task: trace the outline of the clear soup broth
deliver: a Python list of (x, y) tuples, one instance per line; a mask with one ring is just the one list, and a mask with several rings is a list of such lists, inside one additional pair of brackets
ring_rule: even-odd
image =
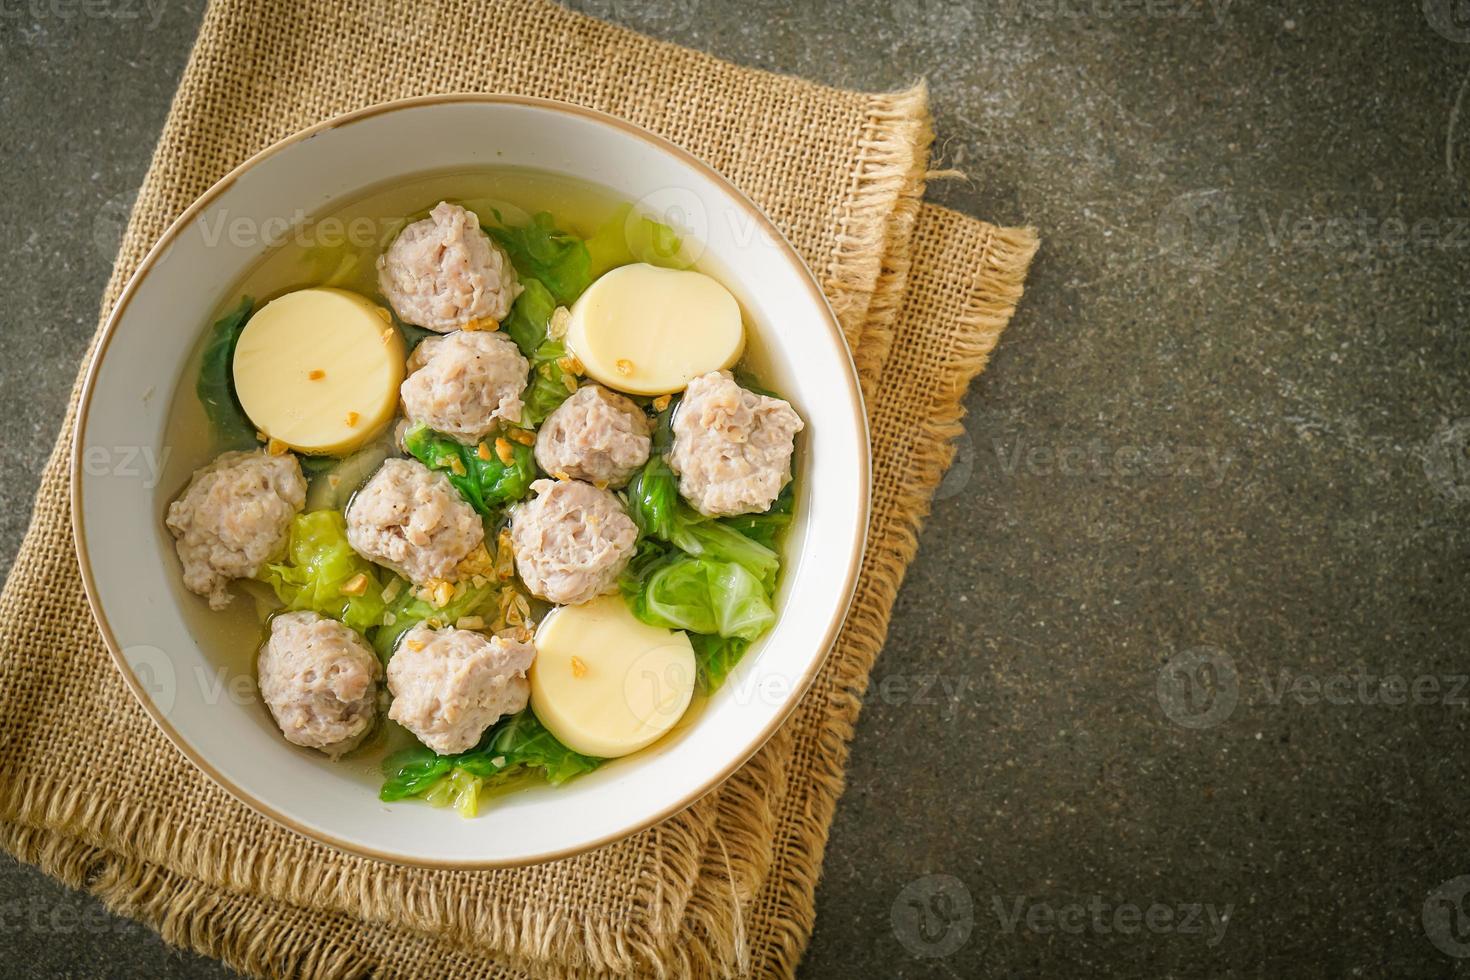
[[(604, 188), (546, 173), (502, 168), (427, 174), (386, 185), (332, 203), (315, 212), (284, 216), (278, 228), (244, 227), (225, 221), (203, 228), (206, 235), (253, 236), (274, 246), (241, 278), (221, 291), (216, 310), (199, 322), (200, 342), (173, 395), (164, 443), (168, 449), (158, 501), (160, 526), (168, 504), (179, 496), (194, 471), (227, 447), (217, 443), (194, 387), (210, 324), (246, 296), (254, 298), (256, 309), (286, 292), (313, 286), (331, 286), (353, 291), (387, 305), (377, 286), (376, 259), (407, 223), (423, 218), (441, 199), (475, 212), (483, 223), (524, 224), (535, 212), (550, 212), (558, 227), (587, 239), (629, 204)], [(255, 687), (255, 659), (266, 634), (267, 618), (281, 606), (267, 585), (238, 581), (232, 589), (236, 597), (226, 610), (214, 612), (196, 598), (184, 603), (184, 614), (197, 641), (216, 667), (217, 676), (206, 681), (237, 709), (254, 713), (261, 725), (275, 732), (275, 726)], [(381, 780), (380, 765), (385, 755), (415, 742), (408, 732), (382, 717), (367, 742), (335, 763), (375, 785)], [(746, 347), (736, 370), (756, 379), (769, 377), (758, 330), (744, 310)], [(707, 699), (698, 693), (680, 722), (660, 741), (634, 755), (656, 753), (696, 721)], [(685, 244), (691, 267), (724, 281), (720, 271), (697, 254), (697, 242)], [(310, 752), (283, 741), (282, 751)], [(513, 782), (495, 787), (494, 796), (514, 786)], [(165, 534), (162, 539), (172, 553), (172, 540)]]

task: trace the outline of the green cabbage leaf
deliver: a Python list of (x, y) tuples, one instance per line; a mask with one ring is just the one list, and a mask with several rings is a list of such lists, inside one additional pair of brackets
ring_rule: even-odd
[(515, 777), (538, 778), (554, 786), (595, 769), (603, 760), (574, 752), (558, 741), (528, 709), (500, 719), (489, 729), (474, 748), (460, 754), (440, 756), (421, 744), (391, 755), (383, 762), (384, 781), (379, 798), (387, 802), (420, 797), (437, 806), (454, 806), (465, 818), (477, 815), (482, 793)]
[(444, 472), (450, 482), (480, 515), (491, 516), (500, 508), (525, 496), (537, 475), (532, 447), (510, 442), (512, 461), (507, 465), (494, 450), (488, 453), (489, 459), (482, 459), (476, 446), (467, 446), (439, 433), (420, 422), (404, 435), (404, 448), (412, 455), (431, 469)]
[(218, 445), (224, 448), (247, 448), (256, 445), (255, 427), (246, 416), (238, 400), (233, 381), (232, 362), (238, 339), (253, 310), (253, 299), (245, 295), (237, 305), (211, 326), (202, 355), (196, 386), (196, 394), (204, 410)]
[[(557, 228), (551, 215), (547, 211), (533, 215), (529, 223), (516, 226), (482, 226), (483, 230), (506, 252), (520, 277), (538, 280), (561, 305), (569, 305), (592, 283), (590, 257), (586, 243), (575, 235)], [(493, 213), (500, 221), (499, 211)]]
[[(258, 578), (269, 585), (288, 610), (309, 610), (338, 620), (361, 633), (378, 625), (386, 608), (381, 596), (383, 585), (378, 568), (355, 552), (347, 542), (345, 521), (341, 512), (333, 509), (307, 512), (298, 515), (291, 521), (287, 554), (283, 562), (265, 565)], [(366, 576), (366, 587), (360, 594), (346, 595), (341, 589), (359, 575)]]

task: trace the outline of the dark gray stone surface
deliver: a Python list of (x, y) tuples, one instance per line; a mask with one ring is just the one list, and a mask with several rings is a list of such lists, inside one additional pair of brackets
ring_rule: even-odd
[[(967, 430), (905, 585), (852, 750), (849, 784), (834, 824), (804, 976), (1139, 975), (1450, 975), (1466, 969), (1467, 778), (1470, 498), (1470, 311), (1467, 307), (1470, 20), (1452, 0), (1365, 3), (1156, 0), (873, 0), (785, 5), (684, 0), (587, 0), (580, 8), (738, 61), (846, 86), (882, 89), (929, 77), (943, 161), (972, 176), (933, 187), (933, 198), (993, 221), (1037, 224), (1046, 240), (1020, 313), (968, 401)], [(0, 553), (8, 567), (95, 313), (126, 201), (141, 178), (200, 15), (197, 3), (168, 2), (130, 21), (120, 0), (94, 16), (60, 0), (20, 0), (0, 7), (4, 333), (16, 356), (0, 367), (0, 441), (9, 477), (0, 496)], [(8, 860), (0, 863), (0, 974), (226, 975)]]

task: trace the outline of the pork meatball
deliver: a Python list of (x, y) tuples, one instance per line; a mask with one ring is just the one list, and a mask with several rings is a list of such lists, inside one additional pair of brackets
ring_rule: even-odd
[(166, 525), (175, 538), (186, 588), (208, 598), (211, 609), (224, 609), (232, 599), (225, 587), (231, 579), (255, 577), (264, 563), (282, 554), (286, 548), (290, 521), (303, 507), (307, 485), (294, 454), (274, 456), (259, 451), (227, 452), (195, 472), (183, 494), (167, 509)]
[(615, 494), (583, 482), (539, 480), (531, 485), (537, 496), (515, 508), (511, 521), (511, 541), (517, 570), (528, 589), (545, 600), (558, 604), (575, 605), (617, 590), (617, 580), (634, 553), (637, 531)]
[(480, 230), (478, 216), (456, 205), (440, 202), (426, 219), (407, 225), (377, 261), (379, 289), (403, 321), (445, 334), (475, 319), (504, 320), (522, 289), (508, 256)]
[(433, 580), (454, 580), (457, 566), (483, 542), (484, 530), (479, 516), (442, 473), (432, 471), (416, 460), (392, 458), (385, 460), (369, 481), (354, 497), (346, 512), (347, 538), (353, 549), (365, 558), (383, 564), (418, 586)]
[(414, 734), (425, 745), (441, 756), (474, 748), (487, 728), (502, 716), (524, 710), (529, 700), (529, 684), (525, 673), (535, 656), (533, 644), (503, 637), (488, 638), (479, 632), (454, 628), (434, 630), (420, 624), (405, 635), (387, 666), (387, 682), (394, 699), (388, 716)]
[(622, 487), (648, 459), (651, 445), (651, 424), (642, 410), (628, 398), (595, 384), (588, 384), (581, 387), (549, 415), (537, 434), (535, 456), (542, 470), (551, 474), (589, 482), (600, 486)]
[(334, 758), (356, 747), (368, 733), (376, 717), (377, 683), (381, 672), (377, 656), (353, 629), (310, 611), (282, 613), (272, 618), (269, 636), (260, 653), (257, 666), (260, 694), (286, 739), (296, 745), (317, 749)]
[(429, 337), (422, 341), (408, 360), (409, 375), (399, 389), (406, 417), (466, 444), (474, 444), (487, 437), (500, 419), (519, 423), (522, 410), (521, 395), (527, 383), (529, 364), (511, 338), (497, 332), (459, 331), (443, 337)]
[(702, 514), (715, 517), (767, 511), (791, 477), (790, 467), (795, 435), (805, 426), (787, 401), (754, 393), (738, 386), (729, 372), (720, 371), (697, 378), (690, 382), (673, 420), (673, 443), (668, 462), (679, 478), (680, 494)]

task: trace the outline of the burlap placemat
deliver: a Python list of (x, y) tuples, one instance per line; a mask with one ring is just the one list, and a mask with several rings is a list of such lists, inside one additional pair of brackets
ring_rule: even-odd
[(815, 882), (858, 702), (930, 493), (947, 461), (961, 396), (1013, 309), (1035, 242), (1028, 232), (996, 229), (946, 211), (918, 206), (930, 132), (923, 90), (880, 96), (843, 92), (728, 65), (530, 0), (399, 7), (221, 0), (210, 7), (126, 235), (103, 310), (165, 225), (215, 179), (256, 149), (321, 118), (389, 98), (440, 91), (508, 91), (567, 99), (619, 114), (679, 142), (720, 169), (769, 213), (818, 274), (851, 343), (867, 390), (883, 384), (871, 410), (876, 458), (873, 530), (856, 606), (832, 659), (796, 717), (722, 789), (658, 827), (592, 854), (531, 869), (482, 873), (413, 871), (347, 856), (282, 831), (226, 796), (172, 749), (126, 692), (92, 628), (70, 544), (66, 473), (71, 414), (43, 477), (32, 523), (0, 602), (0, 841), (14, 853), (158, 928), (166, 937), (262, 974), (499, 974), (790, 972), (811, 931)]

